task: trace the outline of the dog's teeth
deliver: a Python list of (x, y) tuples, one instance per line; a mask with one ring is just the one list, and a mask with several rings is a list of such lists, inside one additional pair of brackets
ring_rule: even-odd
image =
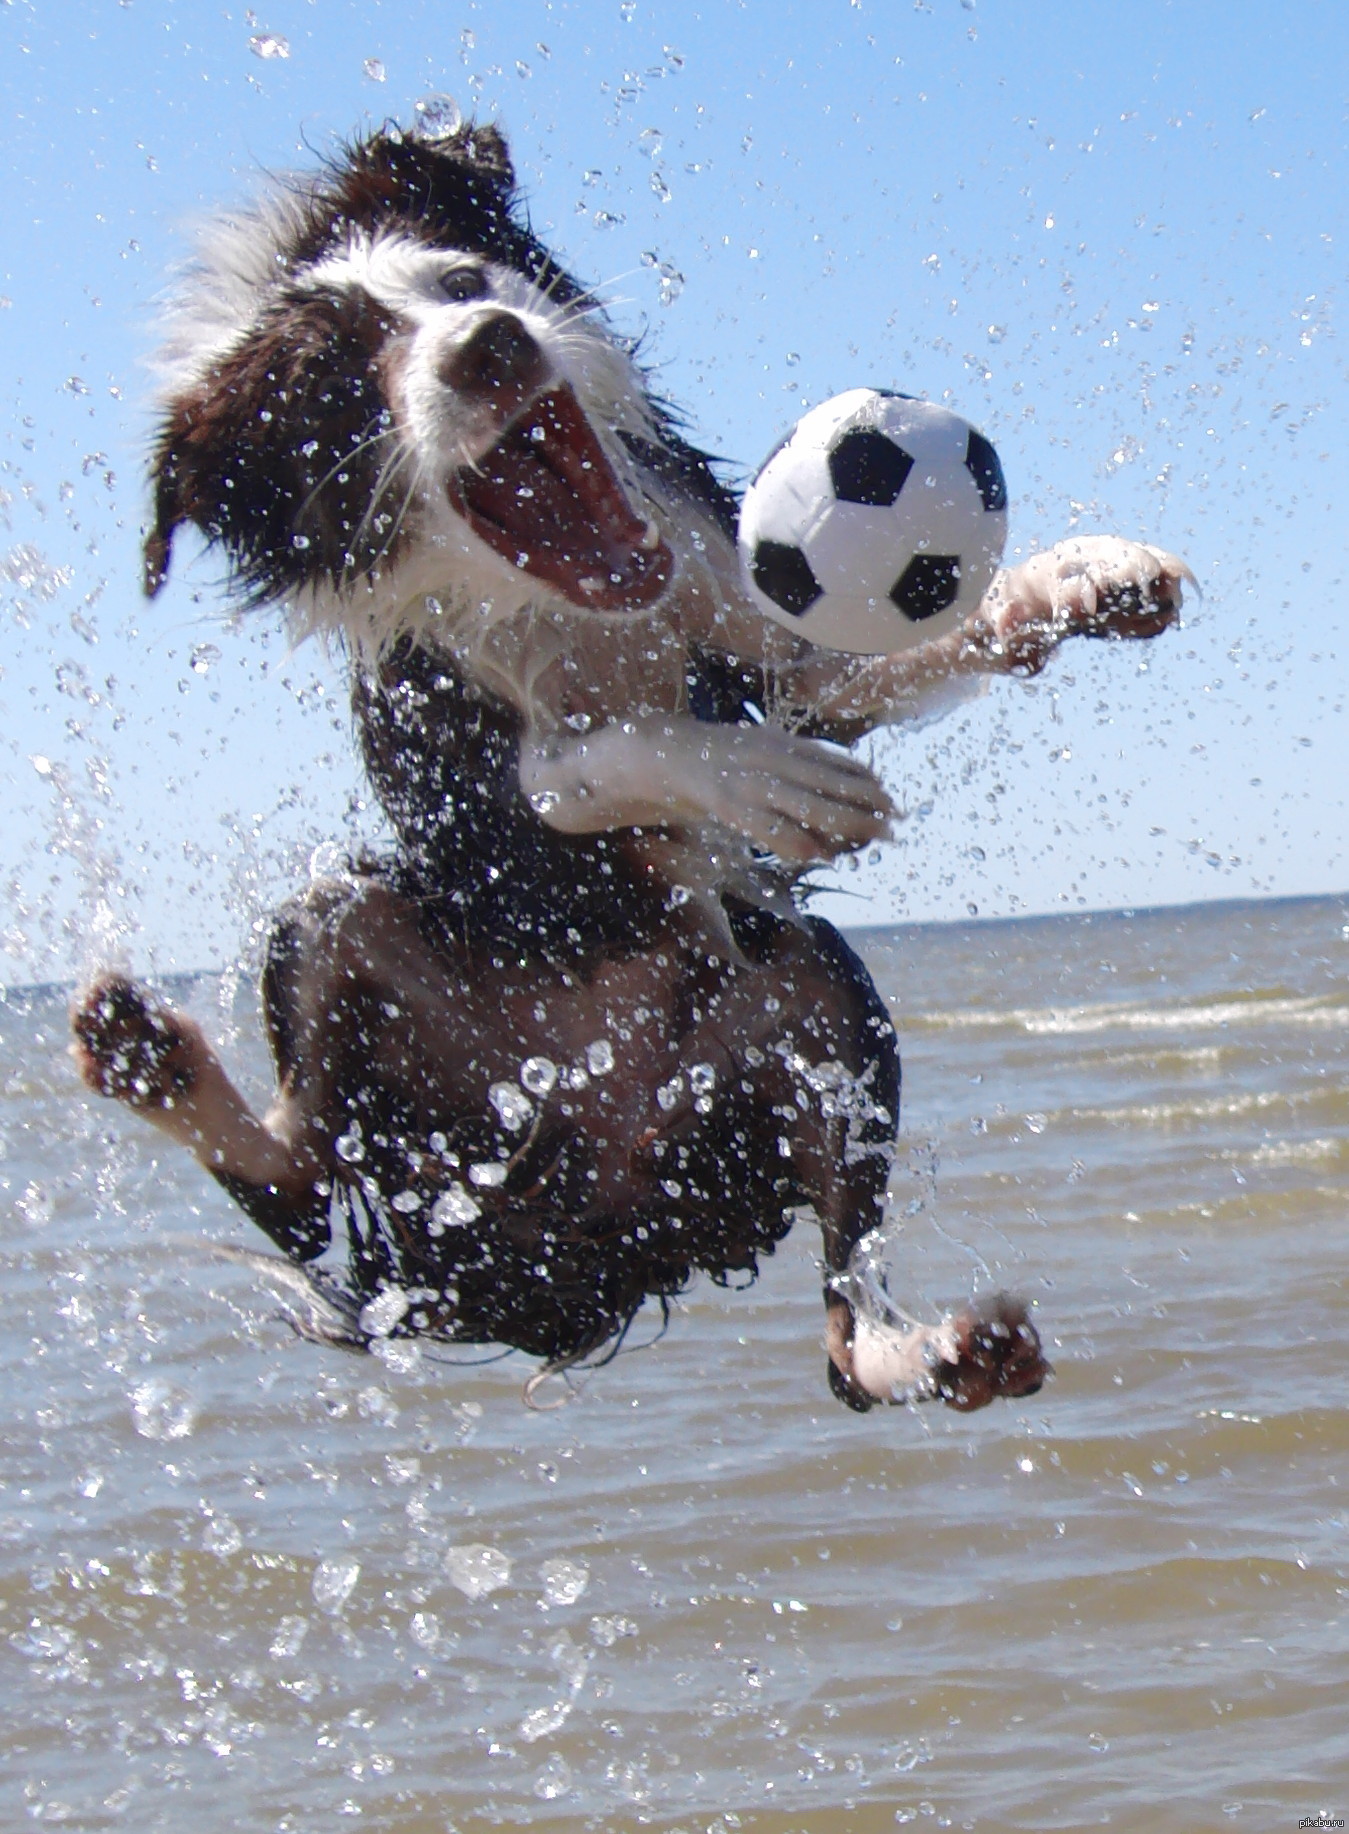
[(650, 519), (646, 524), (638, 544), (643, 551), (654, 551), (660, 543), (660, 531), (655, 519)]

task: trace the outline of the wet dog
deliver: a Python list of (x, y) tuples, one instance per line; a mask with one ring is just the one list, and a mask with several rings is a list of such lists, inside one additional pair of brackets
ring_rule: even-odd
[(169, 322), (145, 585), (158, 591), (183, 524), (226, 554), (238, 603), (287, 606), (296, 629), (340, 642), (351, 661), (356, 728), (367, 772), (395, 835), (392, 853), (317, 882), (278, 915), (262, 983), (279, 1096), (265, 1119), (250, 1113), (197, 1026), (125, 979), (104, 975), (82, 995), (74, 1020), (82, 1075), (188, 1147), (293, 1263), (314, 1263), (342, 1232), (347, 1252), (324, 1333), (361, 1345), (394, 1333), (515, 1346), (556, 1367), (605, 1351), (650, 1297), (664, 1305), (697, 1274), (747, 1279), (806, 1208), (822, 1230), (830, 1385), (850, 1405), (927, 1392), (966, 1408), (1038, 1388), (1047, 1367), (1023, 1305), (999, 1296), (926, 1327), (871, 1315), (854, 1252), (880, 1221), (898, 1119), (899, 1067), (893, 1028), (863, 966), (834, 929), (798, 908), (804, 870), (882, 836), (893, 810), (875, 775), (842, 747), (966, 675), (1038, 669), (1066, 634), (1153, 636), (1175, 619), (1186, 569), (1169, 554), (1106, 537), (1066, 544), (1000, 576), (975, 620), (952, 636), (895, 657), (849, 657), (816, 649), (757, 615), (739, 585), (732, 498), (583, 290), (530, 231), (500, 132), (469, 124), (432, 138), (386, 129), (209, 230)]

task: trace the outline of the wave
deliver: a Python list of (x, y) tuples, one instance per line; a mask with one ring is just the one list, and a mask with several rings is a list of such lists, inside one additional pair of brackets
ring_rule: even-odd
[(1201, 1031), (1271, 1023), (1314, 1029), (1349, 1028), (1349, 1004), (1329, 1003), (1328, 996), (1278, 996), (1255, 993), (1202, 1003), (1147, 1006), (1125, 1003), (1107, 1003), (1058, 1008), (968, 1009), (899, 1015), (900, 1029), (944, 1031), (1013, 1029), (1029, 1035), (1082, 1035), (1112, 1031)]
[(1258, 1114), (1273, 1108), (1292, 1108), (1299, 1105), (1298, 1095), (1285, 1091), (1260, 1091), (1234, 1095), (1221, 1095), (1206, 1099), (1190, 1098), (1167, 1102), (1141, 1103), (1115, 1107), (1075, 1107), (1069, 1111), (1073, 1122), (1136, 1126), (1228, 1119)]

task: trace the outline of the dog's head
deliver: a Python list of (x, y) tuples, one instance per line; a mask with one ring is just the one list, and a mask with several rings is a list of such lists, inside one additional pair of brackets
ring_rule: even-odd
[(595, 302), (554, 262), (521, 215), (509, 153), (499, 130), (467, 124), (434, 140), (386, 129), (355, 145), (318, 177), (289, 183), (251, 212), (215, 224), (169, 324), (164, 417), (152, 460), (154, 511), (146, 545), (146, 591), (156, 593), (167, 576), (175, 530), (189, 522), (228, 554), (236, 587), (249, 603), (309, 597), (339, 602), (391, 574), (415, 551), (433, 554), (447, 581), (471, 600), (549, 596), (597, 613), (644, 609), (663, 593), (675, 566), (632, 456), (666, 434), (637, 368), (602, 327)]

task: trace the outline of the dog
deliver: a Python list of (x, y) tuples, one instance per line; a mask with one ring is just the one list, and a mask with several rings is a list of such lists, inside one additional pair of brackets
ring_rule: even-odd
[[(238, 605), (286, 606), (295, 631), (337, 642), (350, 660), (355, 733), (395, 845), (314, 883), (278, 914), (262, 976), (279, 1095), (266, 1118), (250, 1112), (197, 1025), (121, 975), (100, 975), (76, 1001), (74, 1046), (82, 1077), (187, 1147), (329, 1303), (316, 1334), (362, 1348), (391, 1335), (513, 1346), (543, 1360), (541, 1373), (611, 1354), (647, 1299), (665, 1308), (697, 1273), (749, 1280), (804, 1209), (822, 1230), (829, 1385), (847, 1406), (935, 1394), (961, 1410), (1036, 1391), (1049, 1369), (1024, 1304), (999, 1294), (931, 1325), (907, 1322), (860, 1272), (880, 1223), (898, 1123), (900, 1070), (894, 1030), (865, 969), (837, 931), (800, 908), (808, 868), (881, 838), (894, 809), (851, 742), (981, 673), (1036, 673), (1065, 636), (1153, 637), (1176, 620), (1189, 570), (1173, 555), (1106, 536), (1068, 542), (1000, 575), (975, 618), (956, 633), (894, 657), (852, 657), (819, 649), (759, 616), (742, 589), (733, 534), (737, 500), (605, 321), (599, 303), (546, 249), (527, 223), (502, 132), (471, 122), (432, 134), (388, 126), (210, 228), (168, 320), (144, 585), (159, 591), (184, 524), (226, 556)], [(317, 1268), (337, 1229), (347, 1240), (341, 1273)]]

